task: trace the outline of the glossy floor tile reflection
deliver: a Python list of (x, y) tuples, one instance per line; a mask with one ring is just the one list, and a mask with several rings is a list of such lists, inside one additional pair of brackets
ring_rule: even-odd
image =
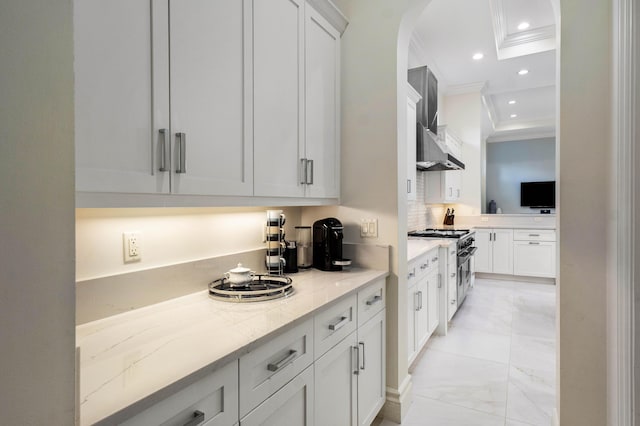
[[(414, 401), (402, 425), (416, 426), (480, 426), (489, 425), (512, 426), (550, 426), (555, 405), (555, 379), (556, 375), (555, 336), (555, 285), (498, 280), (478, 279), (463, 305), (453, 318), (447, 336), (432, 336), (422, 356), (414, 365), (412, 371)], [(387, 420), (376, 420), (375, 426), (395, 426), (396, 424)]]

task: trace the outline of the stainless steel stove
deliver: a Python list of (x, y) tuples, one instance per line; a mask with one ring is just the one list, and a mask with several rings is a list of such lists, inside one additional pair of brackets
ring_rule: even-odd
[(475, 232), (465, 229), (426, 229), (424, 230), (409, 232), (407, 236), (415, 238), (438, 239), (448, 238), (457, 239), (457, 301), (458, 307), (462, 304), (465, 298), (471, 282), (471, 259), (477, 249), (474, 244), (475, 240)]
[(263, 274), (259, 274), (252, 277), (252, 280), (243, 285), (233, 284), (229, 282), (227, 278), (221, 278), (214, 281), (209, 284), (209, 294), (212, 299), (234, 302), (253, 302), (262, 301), (291, 296), (294, 292), (291, 278), (283, 276)]

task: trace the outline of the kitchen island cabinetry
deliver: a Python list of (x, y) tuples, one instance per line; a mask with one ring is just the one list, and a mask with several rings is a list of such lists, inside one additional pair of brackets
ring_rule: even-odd
[(515, 230), (514, 235), (513, 251), (514, 263), (514, 274), (522, 276), (543, 277), (554, 278), (556, 274), (556, 252), (555, 231), (551, 230)]
[(494, 228), (488, 229), (481, 229), (476, 229), (476, 238), (475, 242), (477, 249), (475, 256), (475, 268), (476, 272), (504, 274), (513, 274), (513, 229)]

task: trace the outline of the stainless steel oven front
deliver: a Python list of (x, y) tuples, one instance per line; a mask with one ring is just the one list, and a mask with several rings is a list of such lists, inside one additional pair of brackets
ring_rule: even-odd
[(459, 240), (457, 250), (457, 263), (458, 267), (457, 284), (457, 304), (459, 308), (464, 301), (471, 282), (471, 259), (477, 249), (474, 245), (475, 239), (475, 233), (472, 232), (463, 238)]

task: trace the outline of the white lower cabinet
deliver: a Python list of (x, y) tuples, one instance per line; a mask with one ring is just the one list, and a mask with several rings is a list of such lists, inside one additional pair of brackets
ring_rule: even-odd
[(477, 248), (475, 255), (475, 264), (476, 272), (494, 273), (503, 274), (513, 274), (513, 237), (514, 233), (513, 229), (507, 229), (496, 228), (492, 229), (476, 229), (476, 239), (475, 243)]
[(543, 277), (554, 278), (556, 275), (556, 253), (555, 230), (518, 230), (514, 232), (513, 254), (514, 262), (514, 274), (524, 276)]
[(412, 362), (430, 337), (437, 328), (440, 322), (439, 314), (441, 301), (440, 290), (439, 249), (435, 248), (410, 263), (409, 270), (407, 305), (408, 325), (408, 361)]
[(303, 426), (306, 425), (313, 425), (314, 380), (313, 367), (309, 367), (298, 375), (278, 391), (267, 399), (247, 415), (240, 422), (240, 426), (252, 426), (257, 425), (272, 426), (295, 425)]
[(149, 425), (182, 426), (187, 424), (213, 426), (227, 426), (237, 422), (238, 402), (238, 361), (235, 360), (206, 377), (183, 389), (135, 416), (120, 424), (124, 426), (145, 426)]
[(356, 330), (315, 361), (315, 425), (370, 425), (384, 404), (386, 388), (385, 375), (386, 367), (386, 325), (384, 303), (384, 292), (378, 293), (385, 281), (381, 281), (372, 285), (358, 293), (358, 300), (363, 302), (358, 304), (358, 318), (369, 318)]

